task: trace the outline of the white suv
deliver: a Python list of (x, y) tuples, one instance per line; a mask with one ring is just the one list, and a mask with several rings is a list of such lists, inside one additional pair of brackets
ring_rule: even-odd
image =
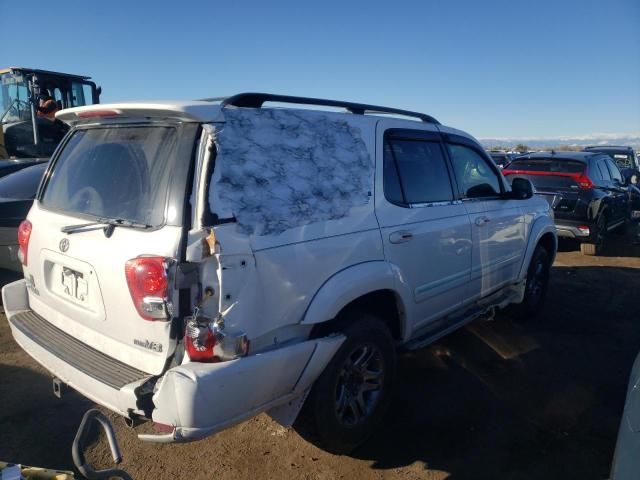
[[(416, 349), (478, 317), (515, 303), (526, 317), (536, 314), (542, 305), (557, 242), (549, 204), (534, 196), (530, 182), (519, 178), (511, 187), (475, 139), (424, 114), (354, 103), (263, 94), (241, 94), (227, 99), (184, 103), (129, 103), (73, 108), (56, 115), (73, 127), (53, 156), (27, 220), (19, 227), (20, 255), (26, 278), (2, 288), (5, 310), (16, 342), (55, 375), (54, 385), (67, 384), (98, 403), (131, 419), (150, 418), (160, 432), (140, 438), (160, 442), (196, 440), (266, 411), (284, 425), (292, 425), (303, 405), (320, 443), (333, 452), (346, 452), (369, 436), (388, 406), (395, 372), (397, 348)], [(324, 109), (265, 108), (266, 103), (319, 105)]]

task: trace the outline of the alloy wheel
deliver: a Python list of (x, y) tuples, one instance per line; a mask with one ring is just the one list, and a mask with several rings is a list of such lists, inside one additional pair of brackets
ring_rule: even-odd
[(357, 345), (345, 359), (338, 375), (335, 392), (335, 410), (338, 420), (345, 426), (354, 426), (360, 423), (372, 414), (377, 404), (381, 394), (384, 378), (384, 364), (381, 353), (377, 347), (371, 343)]

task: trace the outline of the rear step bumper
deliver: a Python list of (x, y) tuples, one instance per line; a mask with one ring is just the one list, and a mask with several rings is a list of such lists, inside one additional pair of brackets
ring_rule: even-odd
[[(157, 381), (153, 398), (154, 409), (151, 416), (155, 422), (172, 427), (172, 432), (166, 435), (140, 435), (141, 440), (163, 442), (197, 440), (239, 423), (260, 413), (288, 403), (295, 406), (294, 418), (305, 394), (345, 339), (341, 334), (327, 337), (300, 342), (265, 352), (221, 363), (188, 363), (170, 369)], [(25, 279), (4, 286), (2, 290), (5, 312), (15, 340), (30, 355), (58, 378), (92, 400), (126, 417), (144, 414), (136, 407), (137, 399), (134, 390), (151, 376), (107, 356), (72, 337), (29, 309)]]
[[(122, 364), (89, 347), (52, 325), (29, 308), (26, 284), (24, 279), (6, 285), (2, 290), (2, 297), (6, 316), (16, 342), (32, 357), (55, 376), (93, 401), (106, 407), (126, 417), (132, 413), (143, 415), (142, 411), (137, 411), (135, 389), (151, 375), (138, 371), (109, 372), (109, 367), (121, 368)], [(82, 364), (83, 359), (88, 359), (87, 364)], [(69, 358), (79, 354), (77, 359)], [(105, 378), (110, 384), (104, 383)], [(125, 384), (128, 379), (132, 381)]]
[(54, 326), (35, 312), (28, 310), (11, 316), (10, 321), (11, 327), (17, 329), (23, 335), (75, 369), (112, 388), (119, 389), (130, 383), (137, 382), (150, 376), (149, 374), (131, 367), (92, 348)]

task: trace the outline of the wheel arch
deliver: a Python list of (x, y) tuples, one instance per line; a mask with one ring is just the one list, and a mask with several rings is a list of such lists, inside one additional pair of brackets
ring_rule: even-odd
[(520, 281), (526, 278), (528, 267), (536, 247), (540, 244), (544, 246), (551, 256), (551, 261), (553, 264), (557, 250), (557, 237), (556, 228), (553, 222), (550, 218), (545, 216), (537, 219), (532, 226), (528, 244), (523, 259), (518, 278)]
[(369, 312), (380, 316), (388, 324), (394, 340), (402, 340), (407, 333), (405, 299), (403, 294), (396, 289), (397, 284), (395, 276), (398, 272), (387, 261), (376, 261), (363, 263), (350, 267), (335, 274), (326, 281), (315, 295), (306, 311), (301, 324), (306, 325), (314, 325), (312, 336), (325, 334), (339, 323), (344, 322), (347, 314), (356, 310)]

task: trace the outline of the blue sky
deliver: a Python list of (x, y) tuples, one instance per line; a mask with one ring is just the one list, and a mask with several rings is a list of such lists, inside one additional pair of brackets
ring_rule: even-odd
[(0, 0), (0, 28), (4, 35), (0, 67), (17, 65), (91, 75), (103, 88), (103, 102), (137, 99), (187, 99), (234, 94), (245, 90), (334, 98), (406, 108), (430, 113), (444, 123), (466, 130), (479, 137), (535, 137), (582, 135), (594, 133), (640, 132), (640, 0), (418, 1), (332, 1), (312, 2), (226, 1), (75, 1), (52, 2)]

